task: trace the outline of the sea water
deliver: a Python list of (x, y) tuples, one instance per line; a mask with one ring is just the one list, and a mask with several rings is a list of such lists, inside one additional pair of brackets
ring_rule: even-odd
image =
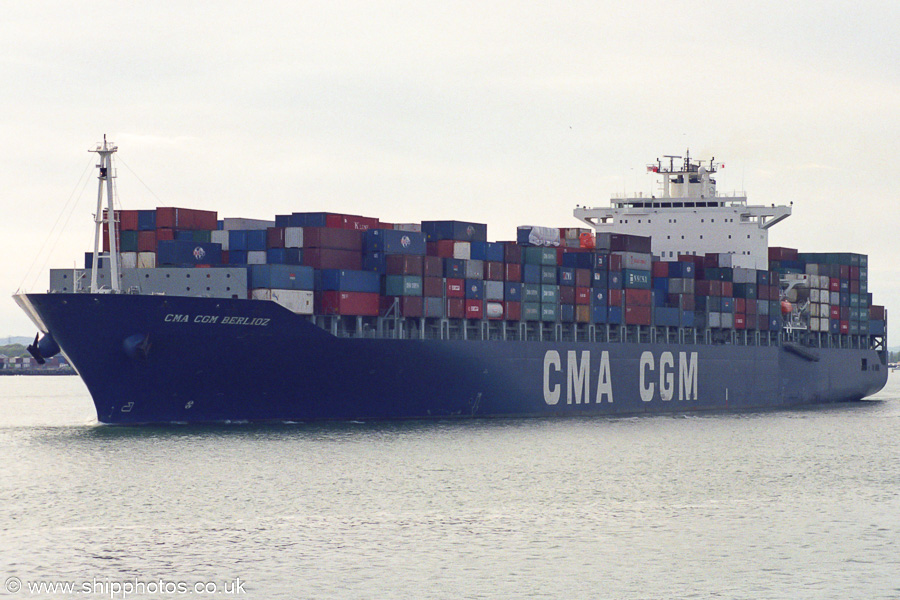
[(900, 598), (900, 375), (894, 374), (874, 401), (801, 410), (649, 417), (368, 423), (141, 427), (97, 426), (88, 393), (77, 377), (0, 377), (0, 595), (18, 598), (149, 598), (216, 597), (340, 599), (480, 598), (617, 599), (712, 598), (746, 599)]

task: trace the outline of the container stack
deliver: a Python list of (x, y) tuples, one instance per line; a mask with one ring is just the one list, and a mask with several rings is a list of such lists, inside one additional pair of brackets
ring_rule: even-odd
[[(274, 300), (299, 313), (366, 317), (383, 316), (544, 323), (689, 327), (744, 331), (779, 331), (786, 315), (799, 310), (810, 331), (846, 335), (882, 335), (885, 328), (885, 308), (873, 305), (868, 289), (867, 256), (847, 253), (803, 253), (791, 248), (769, 248), (770, 271), (734, 267), (732, 254), (681, 255), (677, 260), (661, 261), (652, 256), (649, 237), (610, 233), (595, 235), (581, 228), (518, 227), (516, 241), (487, 242), (487, 225), (461, 221), (425, 221), (421, 223), (390, 224), (371, 217), (311, 212), (277, 215), (274, 221), (241, 218), (217, 220), (214, 212), (177, 208), (116, 212), (123, 267), (229, 267), (247, 270), (247, 296)], [(780, 285), (782, 279), (798, 281), (783, 300)], [(233, 291), (233, 278), (225, 285), (205, 289)], [(90, 268), (92, 255), (86, 254), (86, 266)]]

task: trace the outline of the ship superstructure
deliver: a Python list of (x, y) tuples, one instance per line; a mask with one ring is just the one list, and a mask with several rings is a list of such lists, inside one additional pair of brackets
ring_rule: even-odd
[(664, 260), (676, 260), (679, 255), (732, 254), (732, 266), (759, 269), (768, 269), (768, 229), (791, 215), (791, 206), (775, 206), (749, 205), (745, 192), (727, 193), (719, 192), (713, 177), (721, 166), (714, 158), (707, 163), (692, 160), (688, 151), (684, 157), (667, 155), (668, 165), (661, 159), (647, 167), (648, 171), (660, 175), (660, 195), (612, 198), (609, 207), (581, 207), (574, 209), (574, 216), (590, 226), (599, 234), (611, 232), (652, 237), (652, 253)]

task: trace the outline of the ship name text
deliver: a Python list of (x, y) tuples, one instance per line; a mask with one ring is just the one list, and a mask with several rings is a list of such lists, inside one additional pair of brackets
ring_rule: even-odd
[(170, 323), (188, 323), (234, 325), (259, 326), (268, 326), (271, 319), (267, 318), (238, 317), (236, 316), (231, 317), (227, 316), (223, 317), (219, 315), (197, 315), (193, 316), (185, 314), (170, 313), (165, 315), (164, 321)]
[[(565, 395), (566, 404), (613, 402), (613, 391), (609, 351), (600, 352), (599, 361), (592, 361), (591, 351), (569, 351), (563, 354), (553, 349), (545, 353), (543, 361), (543, 397), (547, 405), (557, 405)], [(646, 350), (641, 355), (638, 365), (639, 394), (642, 401), (649, 402), (658, 399), (663, 401), (680, 400), (697, 400), (698, 364), (698, 352), (679, 352), (677, 356), (671, 352), (654, 353)]]

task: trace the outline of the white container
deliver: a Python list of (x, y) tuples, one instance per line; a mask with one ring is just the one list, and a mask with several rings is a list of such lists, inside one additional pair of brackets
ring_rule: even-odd
[(223, 251), (229, 251), (229, 231), (225, 230), (215, 230), (211, 232), (211, 243), (215, 243), (220, 244)]
[(156, 268), (156, 252), (139, 252), (137, 258), (137, 268)]
[(396, 230), (406, 231), (413, 232), (420, 232), (422, 231), (420, 223), (399, 223), (394, 225), (393, 229)]
[(313, 314), (313, 292), (302, 290), (266, 289), (254, 289), (251, 293), (251, 298), (255, 300), (266, 300), (273, 301), (297, 314), (309, 315)]
[(285, 248), (303, 248), (303, 228), (299, 227), (286, 227), (284, 230), (284, 236)]
[(267, 251), (247, 251), (247, 264), (266, 264), (267, 260)]
[(121, 262), (121, 268), (124, 268), (128, 269), (137, 267), (137, 252), (124, 252), (120, 254)]
[(275, 227), (275, 221), (262, 220), (258, 219), (236, 218), (225, 218), (223, 221), (223, 230), (227, 231), (232, 230), (264, 230), (270, 227)]
[(455, 241), (453, 248), (453, 258), (467, 260), (471, 260), (471, 245), (469, 242)]
[[(502, 301), (504, 298), (504, 282), (500, 281), (484, 281), (484, 299), (488, 301)], [(501, 311), (502, 313), (502, 306)]]
[(499, 319), (503, 317), (503, 304), (498, 302), (487, 302), (485, 305), (485, 314), (487, 318)]

